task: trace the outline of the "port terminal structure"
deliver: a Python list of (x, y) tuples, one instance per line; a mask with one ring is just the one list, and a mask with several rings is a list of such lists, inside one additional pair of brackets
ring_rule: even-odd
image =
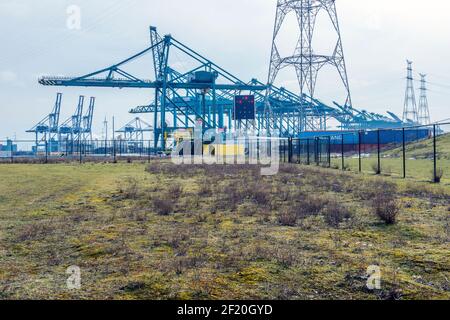
[[(284, 137), (300, 137), (302, 132), (328, 130), (328, 120), (335, 119), (342, 130), (362, 130), (380, 128), (398, 128), (414, 124), (405, 122), (390, 111), (387, 116), (356, 109), (349, 105), (341, 105), (335, 102), (330, 106), (306, 94), (299, 95), (285, 88), (266, 84), (256, 79), (244, 81), (170, 35), (161, 36), (155, 27), (150, 27), (150, 46), (134, 55), (112, 66), (79, 77), (41, 77), (39, 83), (46, 86), (108, 88), (136, 88), (153, 90), (151, 104), (137, 107), (129, 111), (133, 114), (151, 114), (150, 118), (153, 123), (154, 147), (166, 149), (166, 137), (175, 130), (192, 128), (201, 123), (204, 129), (213, 129), (223, 132), (232, 132), (237, 129), (246, 130), (254, 130), (260, 134), (270, 135), (273, 131)], [(234, 120), (235, 97), (243, 95), (253, 96), (255, 103), (255, 115), (253, 120)], [(139, 60), (151, 54), (153, 65), (153, 79), (137, 76), (135, 72), (126, 70)]]

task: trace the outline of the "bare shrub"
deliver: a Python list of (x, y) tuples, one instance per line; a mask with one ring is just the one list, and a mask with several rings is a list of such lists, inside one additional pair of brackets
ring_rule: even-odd
[(376, 215), (384, 222), (389, 225), (397, 223), (397, 218), (400, 211), (400, 207), (393, 195), (384, 193), (380, 193), (374, 197), (372, 201), (372, 207)]
[(120, 182), (121, 186), (119, 190), (119, 193), (121, 193), (124, 199), (136, 199), (138, 195), (139, 191), (139, 184), (137, 179), (133, 177), (128, 177), (122, 182)]
[(224, 187), (224, 188), (218, 195), (214, 202), (214, 211), (223, 210), (227, 210), (232, 211), (236, 210), (237, 206), (242, 203), (247, 199), (247, 189), (242, 189), (230, 184)]
[(295, 203), (292, 208), (293, 212), (296, 214), (297, 218), (303, 219), (310, 216), (314, 216), (319, 214), (329, 201), (326, 197), (312, 196), (306, 196), (301, 198), (299, 202)]
[(199, 213), (201, 214), (197, 214), (196, 217), (196, 221), (199, 223), (204, 223), (208, 221), (208, 216), (205, 214)]
[(402, 291), (400, 288), (396, 287), (392, 288), (391, 289), (384, 292), (380, 295), (381, 298), (388, 301), (397, 301), (401, 299), (403, 295)]
[(294, 175), (299, 173), (299, 167), (296, 165), (289, 164), (285, 164), (281, 166), (279, 171), (281, 172), (279, 173)]
[(336, 228), (340, 226), (340, 224), (349, 219), (353, 216), (352, 215), (348, 208), (337, 201), (335, 200), (329, 202), (322, 212), (326, 223), (330, 226)]
[(296, 225), (297, 221), (297, 213), (291, 210), (284, 210), (279, 214), (278, 219), (279, 224), (283, 226), (288, 226), (292, 227)]
[(146, 166), (145, 171), (152, 174), (157, 174), (161, 173), (161, 166), (160, 164), (156, 162), (152, 162)]
[(267, 210), (264, 210), (260, 211), (258, 216), (258, 220), (257, 220), (259, 224), (262, 224), (270, 222), (271, 220), (270, 212), (266, 211)]
[(204, 181), (200, 184), (199, 195), (203, 197), (208, 197), (212, 196), (213, 192), (212, 189), (209, 184), (205, 181)]
[(124, 216), (129, 219), (133, 221), (142, 222), (147, 222), (148, 220), (148, 216), (146, 211), (136, 206), (126, 211), (125, 210)]
[(68, 217), (69, 220), (75, 223), (77, 223), (89, 221), (90, 217), (90, 215), (81, 210), (74, 210), (72, 214)]
[(374, 213), (378, 217), (387, 224), (395, 224), (400, 210), (400, 206), (398, 205), (396, 197), (397, 193), (397, 185), (391, 182), (380, 179), (364, 182), (360, 187), (357, 192), (360, 197), (364, 200), (369, 200)]
[(390, 196), (388, 195), (395, 196), (398, 189), (396, 184), (380, 179), (372, 179), (374, 180), (361, 181), (357, 189), (355, 187), (355, 194), (363, 200), (371, 200), (377, 197), (385, 195), (386, 196)]
[(161, 198), (157, 197), (153, 199), (153, 205), (155, 210), (157, 214), (162, 216), (166, 216), (172, 213), (174, 209), (174, 205), (172, 200), (165, 198), (167, 197), (163, 197)]
[(119, 288), (120, 291), (131, 292), (141, 291), (142, 290), (146, 288), (146, 283), (141, 281), (133, 281), (126, 284), (126, 285)]
[(237, 213), (242, 216), (253, 216), (257, 214), (259, 210), (258, 211), (258, 207), (255, 204), (251, 203), (243, 203), (237, 207)]
[(298, 262), (294, 253), (294, 250), (278, 247), (274, 249), (273, 254), (275, 259), (278, 264), (284, 268), (289, 268), (293, 266)]
[(171, 185), (168, 190), (168, 196), (175, 198), (180, 198), (182, 196), (183, 192), (183, 188), (179, 185)]
[(289, 201), (290, 197), (295, 197), (295, 195), (292, 195), (290, 190), (289, 189), (277, 188), (277, 190), (275, 192), (279, 198), (282, 202), (286, 202)]
[(37, 222), (26, 225), (18, 231), (16, 237), (16, 241), (20, 242), (27, 241), (32, 241), (41, 240), (45, 238), (53, 233), (55, 229), (54, 225), (52, 223)]
[(374, 174), (378, 175), (381, 174), (381, 170), (378, 166), (378, 163), (377, 162), (374, 162), (371, 164), (371, 168), (374, 173)]
[(190, 233), (185, 231), (186, 232), (177, 232), (172, 234), (167, 237), (167, 245), (171, 247), (173, 249), (177, 249), (181, 248), (185, 244), (189, 244), (190, 238)]
[(291, 176), (287, 175), (284, 175), (280, 177), (280, 182), (285, 185), (290, 184), (288, 183), (292, 180)]
[(252, 200), (258, 205), (263, 206), (267, 206), (270, 202), (270, 196), (268, 192), (261, 186), (256, 186), (252, 189), (251, 196)]

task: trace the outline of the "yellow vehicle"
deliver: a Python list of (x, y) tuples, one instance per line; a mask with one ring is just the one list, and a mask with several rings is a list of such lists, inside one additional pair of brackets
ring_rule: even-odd
[(173, 133), (173, 139), (174, 139), (176, 143), (180, 143), (186, 140), (191, 140), (193, 135), (193, 130), (191, 129), (187, 129), (183, 130), (178, 130)]
[(204, 145), (204, 155), (208, 155), (224, 157), (228, 157), (245, 156), (245, 147), (244, 145), (236, 144), (206, 144), (208, 145)]

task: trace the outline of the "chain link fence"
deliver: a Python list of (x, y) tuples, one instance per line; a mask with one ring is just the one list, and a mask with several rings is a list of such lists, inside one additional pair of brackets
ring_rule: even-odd
[(305, 138), (286, 140), (287, 147), (282, 148), (281, 153), (282, 162), (287, 158), (288, 162), (309, 165), (313, 164), (348, 171), (404, 178), (409, 178), (420, 181), (429, 181), (450, 183), (450, 123), (443, 123), (434, 125), (410, 127), (398, 129), (388, 129), (334, 132), (330, 134), (326, 132), (320, 133), (313, 132), (305, 133)]

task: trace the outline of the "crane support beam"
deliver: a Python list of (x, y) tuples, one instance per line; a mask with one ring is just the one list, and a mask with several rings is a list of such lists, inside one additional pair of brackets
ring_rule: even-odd
[[(73, 79), (69, 78), (65, 79), (60, 79), (49, 77), (42, 77), (38, 82), (42, 85), (48, 86), (77, 87), (90, 87), (113, 88), (117, 88), (121, 89), (126, 88), (157, 89), (162, 89), (164, 84), (160, 82), (144, 81), (131, 81), (123, 79), (112, 80), (96, 79)], [(214, 87), (217, 90), (255, 91), (265, 91), (268, 87), (265, 85), (229, 84), (215, 84)], [(212, 84), (190, 83), (173, 83), (169, 82), (166, 86), (173, 89), (196, 90), (205, 90), (214, 88)]]

